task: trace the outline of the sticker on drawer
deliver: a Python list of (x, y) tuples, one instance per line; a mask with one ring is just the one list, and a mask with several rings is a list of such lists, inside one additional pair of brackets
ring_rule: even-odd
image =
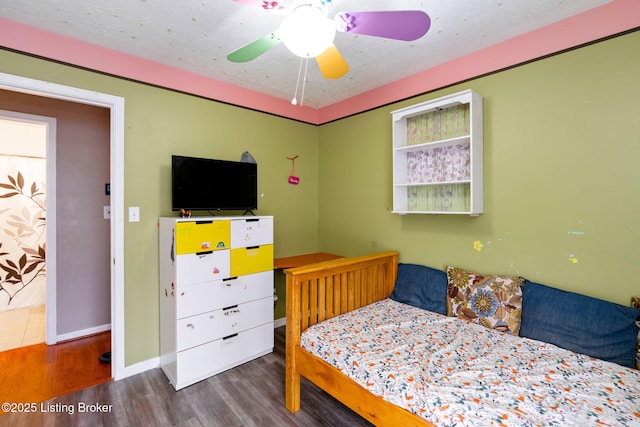
[[(212, 247), (211, 242), (207, 241), (201, 243), (200, 248), (204, 251), (212, 249)], [(216, 249), (223, 249), (226, 247), (224, 241), (219, 241), (215, 246)]]

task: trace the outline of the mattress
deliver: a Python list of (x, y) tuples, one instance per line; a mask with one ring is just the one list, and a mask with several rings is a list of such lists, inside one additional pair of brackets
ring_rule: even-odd
[(301, 347), (332, 365), (375, 395), (417, 414), (438, 426), (483, 426), (494, 425), (517, 426), (640, 426), (640, 371), (572, 352), (546, 343), (502, 333), (457, 318), (449, 317), (387, 299), (311, 326), (301, 336)]

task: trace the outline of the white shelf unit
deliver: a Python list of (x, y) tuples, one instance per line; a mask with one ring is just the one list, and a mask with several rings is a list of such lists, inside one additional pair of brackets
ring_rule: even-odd
[(483, 130), (482, 97), (471, 90), (461, 92), (393, 111), (393, 212), (400, 214), (465, 214), (475, 216), (483, 213)]
[(180, 389), (273, 351), (274, 344), (273, 323), (273, 216), (257, 216), (253, 217), (221, 217), (159, 218), (160, 308), (160, 366), (176, 390)]

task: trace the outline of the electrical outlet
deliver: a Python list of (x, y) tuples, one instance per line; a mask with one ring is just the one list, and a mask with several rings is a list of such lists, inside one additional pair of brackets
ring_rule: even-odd
[(110, 206), (104, 206), (103, 209), (103, 215), (104, 219), (110, 219), (111, 217), (111, 210)]
[(129, 207), (129, 222), (140, 222), (140, 208), (138, 207)]

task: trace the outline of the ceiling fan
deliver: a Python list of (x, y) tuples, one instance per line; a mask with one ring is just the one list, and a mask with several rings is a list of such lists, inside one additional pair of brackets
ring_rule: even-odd
[(247, 62), (255, 59), (282, 42), (293, 53), (302, 58), (314, 58), (323, 76), (329, 79), (340, 78), (348, 72), (349, 66), (333, 42), (336, 31), (406, 41), (416, 40), (426, 34), (430, 26), (430, 17), (421, 10), (394, 11), (339, 12), (331, 20), (328, 16), (332, 0), (286, 0), (276, 1), (254, 0), (233, 0), (237, 2), (259, 7), (271, 12), (286, 15), (278, 29), (269, 34), (230, 53), (226, 58), (233, 62)]

